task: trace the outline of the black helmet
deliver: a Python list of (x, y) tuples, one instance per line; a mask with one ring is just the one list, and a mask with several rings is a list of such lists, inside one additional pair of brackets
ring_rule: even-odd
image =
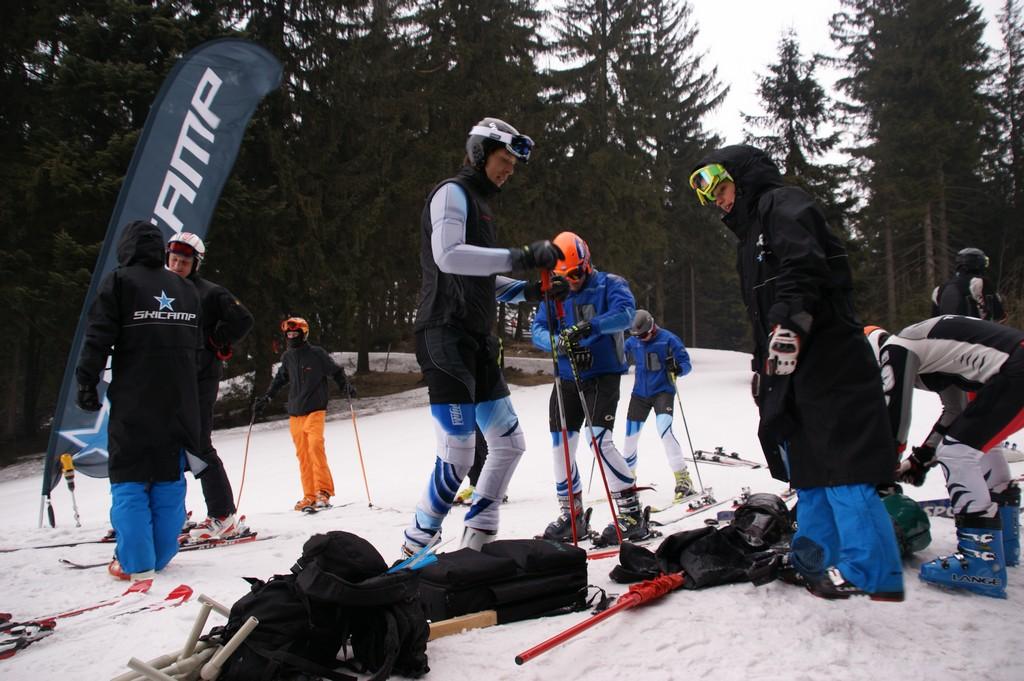
[(488, 117), (481, 120), (471, 129), (465, 145), (467, 157), (471, 166), (479, 170), (483, 169), (487, 156), (494, 151), (500, 148), (504, 148), (519, 160), (525, 163), (529, 160), (534, 144), (533, 140), (527, 136), (521, 134), (513, 127), (500, 119)]
[(642, 309), (638, 309), (635, 314), (631, 326), (630, 331), (633, 336), (644, 336), (653, 330), (655, 323), (653, 316), (646, 310)]
[(782, 498), (775, 494), (767, 493), (755, 493), (736, 509), (732, 523), (745, 542), (752, 547), (770, 546), (778, 542), (786, 535), (792, 532), (792, 521), (789, 510)]
[(969, 247), (963, 249), (958, 252), (955, 260), (956, 269), (971, 272), (980, 272), (986, 269), (989, 263), (989, 259), (984, 252), (977, 248)]

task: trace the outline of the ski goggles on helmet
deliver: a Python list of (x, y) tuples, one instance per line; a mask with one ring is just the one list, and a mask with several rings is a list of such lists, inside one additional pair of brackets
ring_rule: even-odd
[(168, 253), (172, 253), (180, 257), (187, 258), (194, 258), (196, 253), (194, 248), (189, 244), (179, 241), (173, 241), (168, 243), (166, 249)]
[(280, 326), (282, 332), (297, 331), (307, 334), (309, 329), (308, 323), (303, 318), (290, 318), (283, 321)]
[(691, 188), (695, 191), (702, 206), (715, 201), (714, 192), (723, 180), (733, 181), (732, 177), (721, 164), (714, 163), (703, 167), (691, 174), (689, 181)]
[(587, 269), (585, 265), (581, 264), (569, 270), (562, 272), (556, 270), (555, 274), (575, 282), (584, 279), (587, 273)]
[(510, 133), (504, 132), (491, 127), (483, 126), (474, 126), (470, 132), (470, 135), (479, 135), (505, 144), (505, 148), (518, 159), (524, 162), (528, 162), (535, 142), (528, 136), (519, 134), (514, 135)]

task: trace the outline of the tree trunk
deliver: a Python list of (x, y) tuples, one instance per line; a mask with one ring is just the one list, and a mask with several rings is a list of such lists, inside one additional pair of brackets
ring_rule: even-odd
[(697, 343), (696, 308), (696, 297), (695, 272), (692, 260), (690, 263), (690, 285), (691, 309), (690, 347), (696, 347)]
[(19, 337), (14, 338), (12, 356), (7, 366), (10, 371), (5, 410), (6, 410), (6, 421), (4, 429), (0, 436), (5, 437), (13, 437), (17, 428), (18, 378), (21, 365), (21, 343)]
[(663, 261), (659, 259), (655, 266), (655, 318), (664, 324), (665, 316), (664, 267)]
[[(937, 252), (937, 269), (938, 281), (945, 281), (949, 274), (949, 256), (951, 252), (949, 240), (949, 225), (946, 198), (946, 190), (943, 172), (940, 168), (939, 173), (938, 235)], [(934, 288), (933, 286), (929, 291), (929, 296)]]
[(524, 328), (526, 328), (529, 322), (529, 308), (525, 305), (519, 305), (517, 308), (517, 320), (514, 337), (514, 341), (522, 341), (524, 337)]
[(356, 373), (368, 373), (370, 370), (369, 353), (371, 333), (371, 327), (369, 319), (370, 314), (368, 303), (364, 301), (360, 306), (359, 316), (360, 322), (360, 331), (358, 343)]
[(887, 325), (891, 328), (894, 326), (897, 315), (896, 304), (896, 271), (892, 228), (890, 224), (886, 223), (883, 227), (885, 271), (886, 279), (887, 317)]
[(23, 398), (21, 433), (26, 436), (34, 435), (38, 428), (37, 407), (40, 385), (42, 381), (41, 360), (41, 344), (38, 331), (30, 328), (29, 332), (25, 358), (24, 391)]
[(925, 283), (927, 291), (931, 292), (935, 287), (936, 271), (934, 238), (932, 212), (932, 203), (928, 202), (925, 208), (925, 213), (923, 222)]

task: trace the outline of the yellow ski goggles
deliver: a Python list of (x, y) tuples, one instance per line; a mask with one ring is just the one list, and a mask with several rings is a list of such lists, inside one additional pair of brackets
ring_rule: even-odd
[(689, 178), (689, 184), (696, 193), (701, 205), (715, 202), (714, 191), (723, 180), (733, 181), (732, 177), (722, 165), (715, 163), (703, 167), (695, 171)]

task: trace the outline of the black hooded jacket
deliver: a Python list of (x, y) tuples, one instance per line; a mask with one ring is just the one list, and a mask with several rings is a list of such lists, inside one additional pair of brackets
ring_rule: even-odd
[(111, 405), (108, 429), (109, 473), (111, 483), (172, 481), (178, 479), (181, 448), (198, 451), (199, 427), (196, 354), (201, 345), (199, 296), (193, 284), (164, 268), (164, 239), (158, 227), (140, 220), (127, 226), (118, 245), (118, 268), (106, 276), (91, 307), (82, 352), (75, 374), (80, 385), (97, 386), (109, 355), (113, 377), (107, 392)]
[[(755, 345), (752, 368), (761, 374), (759, 435), (774, 478), (788, 479), (796, 488), (891, 481), (897, 464), (896, 450), (888, 429), (879, 371), (852, 305), (852, 278), (845, 248), (827, 226), (824, 215), (811, 196), (798, 187), (785, 186), (777, 166), (763, 151), (748, 145), (732, 145), (710, 153), (696, 168), (716, 162), (724, 166), (736, 183), (736, 199), (732, 209), (722, 220), (738, 237), (737, 264), (743, 297), (751, 323)], [(801, 344), (796, 371), (790, 376), (764, 376), (770, 334), (776, 324), (799, 333)]]
[(201, 336), (204, 342), (198, 359), (200, 380), (220, 380), (222, 373), (222, 364), (216, 353), (229, 356), (233, 345), (246, 337), (255, 322), (253, 316), (229, 290), (193, 272), (188, 278), (195, 286), (199, 294), (201, 303)]

